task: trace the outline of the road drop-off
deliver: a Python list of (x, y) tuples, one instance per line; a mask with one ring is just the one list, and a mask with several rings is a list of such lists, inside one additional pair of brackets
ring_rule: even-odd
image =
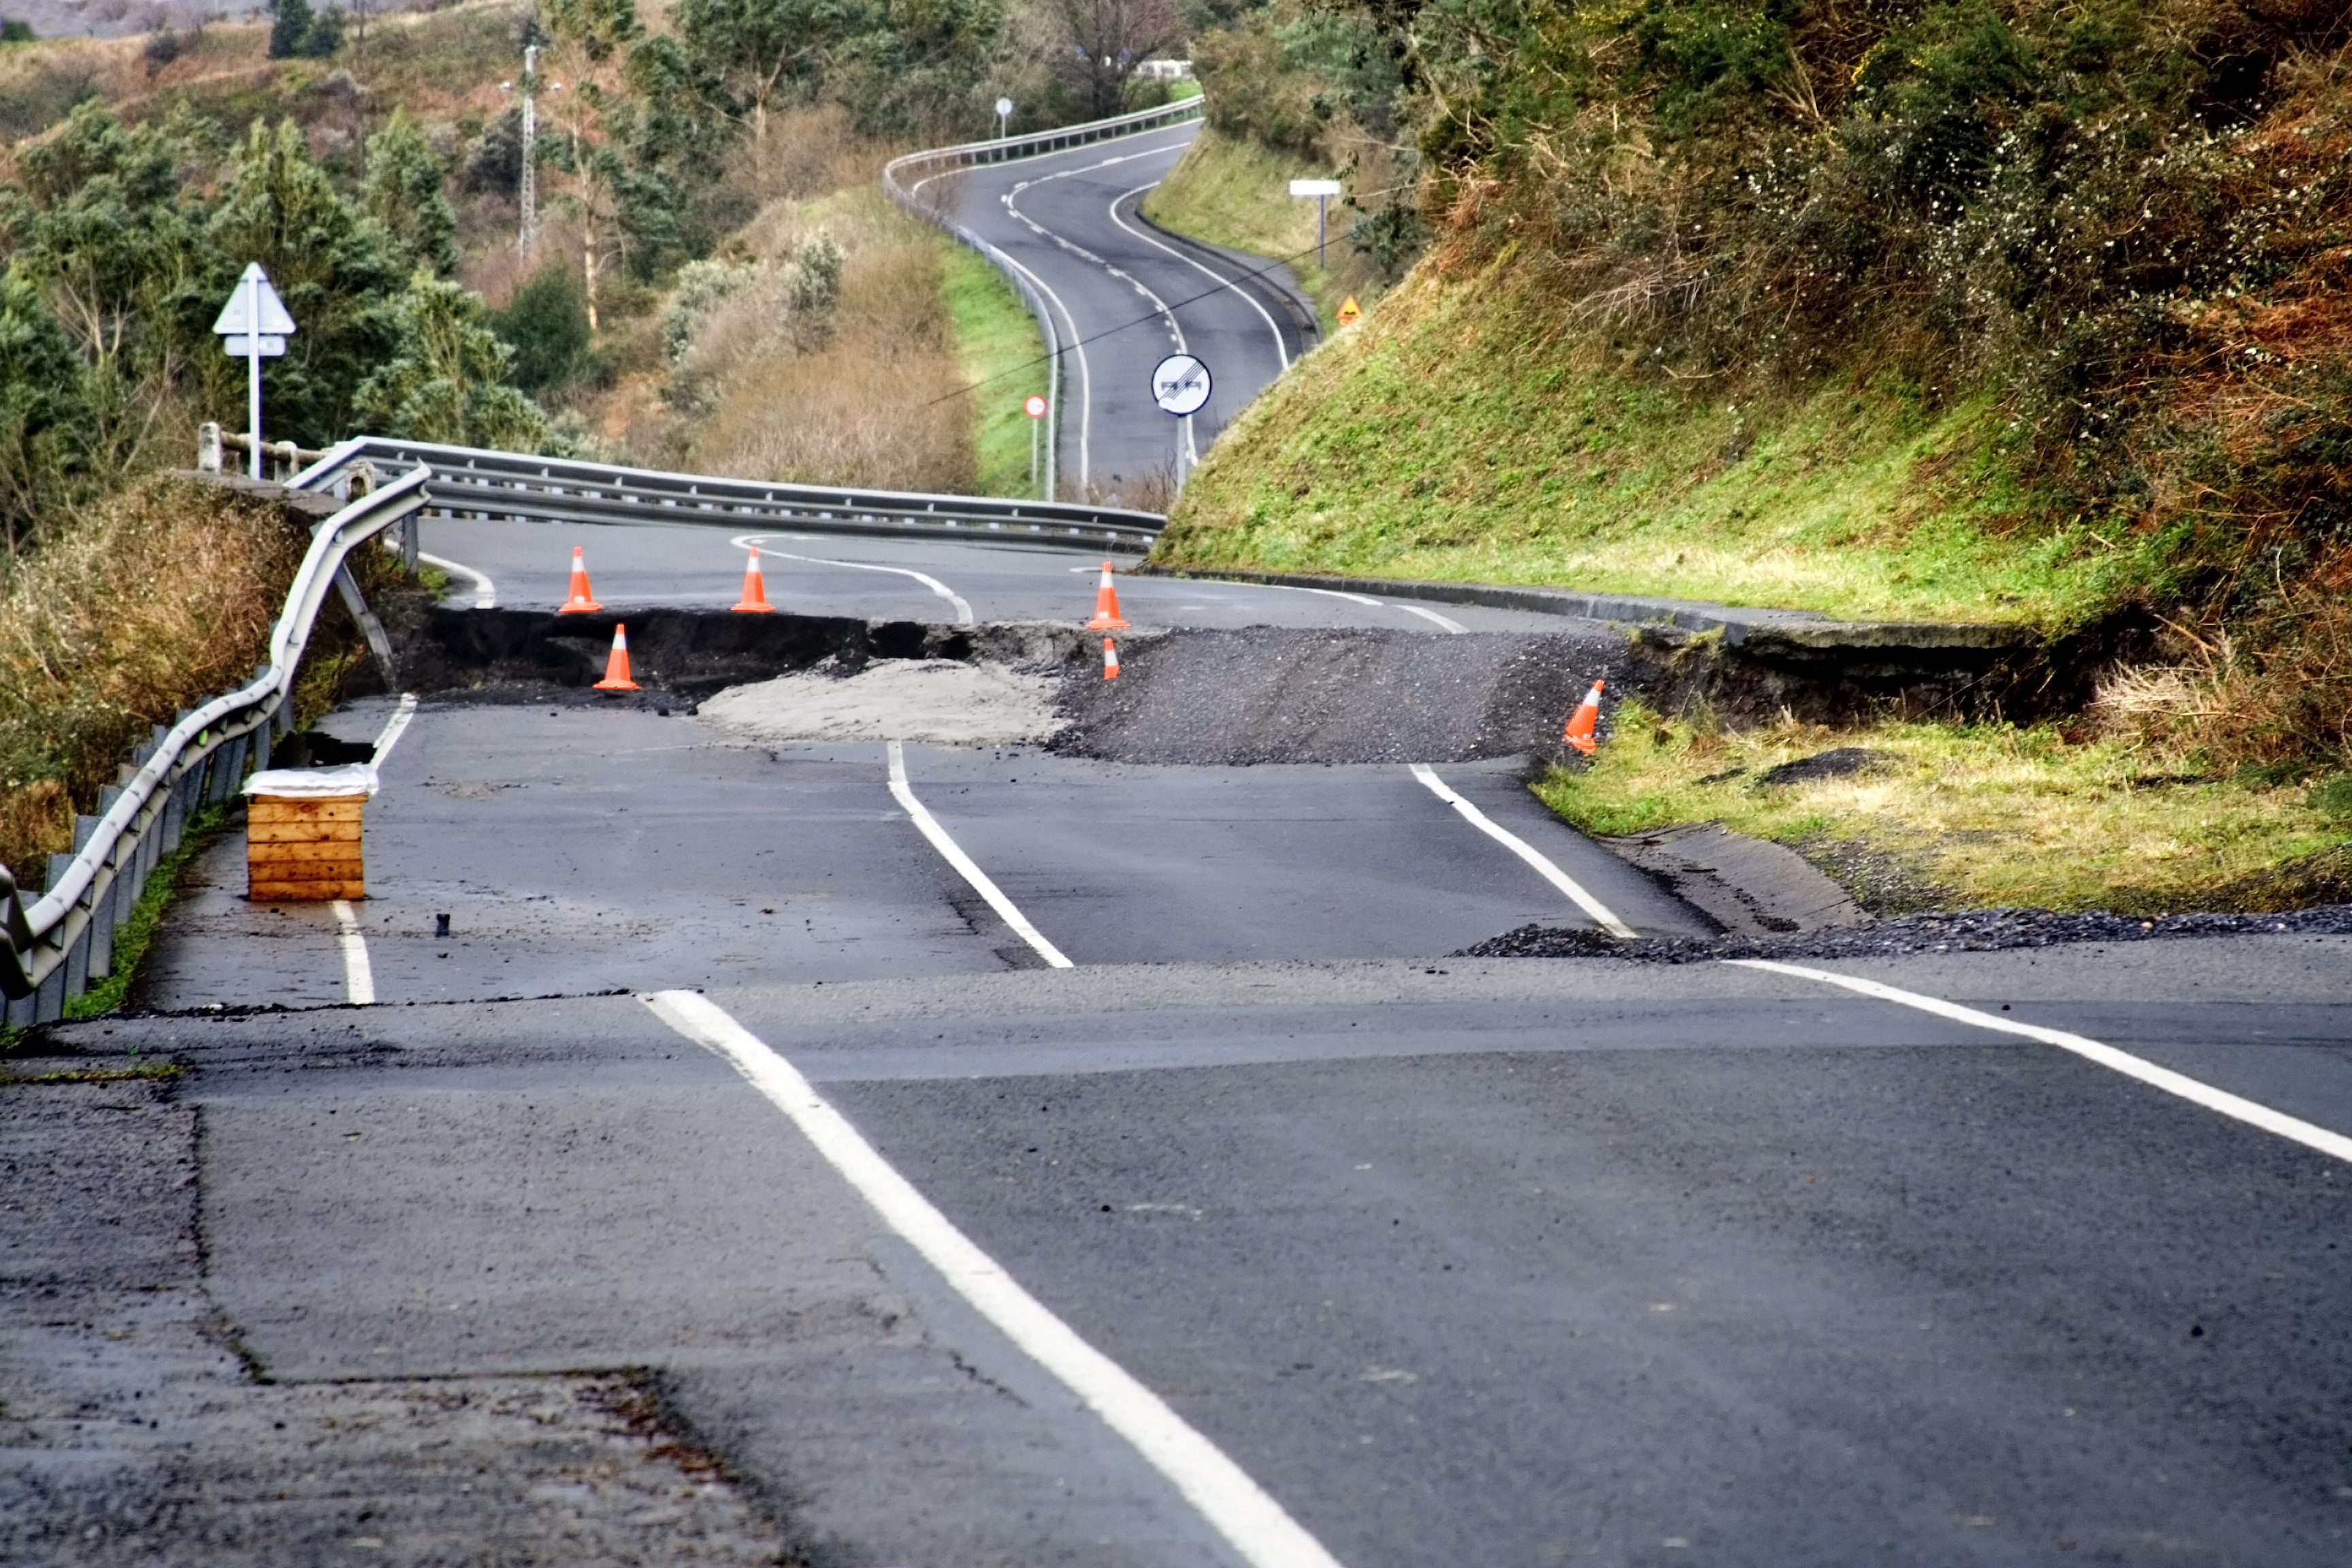
[(1065, 722), (1055, 710), (1056, 676), (1020, 673), (1006, 667), (938, 659), (879, 659), (853, 674), (841, 674), (830, 664), (802, 673), (726, 689), (700, 704), (698, 718), (732, 733), (761, 741), (829, 741), (890, 740), (947, 745), (991, 745), (1040, 742), (1053, 735)]

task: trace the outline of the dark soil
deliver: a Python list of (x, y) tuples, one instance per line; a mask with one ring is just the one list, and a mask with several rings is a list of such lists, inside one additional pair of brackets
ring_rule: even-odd
[(1943, 914), (1922, 914), (1784, 937), (1653, 938), (1625, 942), (1591, 930), (1526, 926), (1466, 948), (1454, 957), (1616, 957), (1636, 962), (1682, 963), (1748, 957), (1788, 961), (1845, 959), (1920, 953), (2042, 948), (2064, 944), (2265, 933), (2352, 935), (2352, 904), (2334, 904), (2289, 912), (2261, 914), (2181, 913), (2140, 918), (2107, 913), (2074, 913), (2005, 908)]

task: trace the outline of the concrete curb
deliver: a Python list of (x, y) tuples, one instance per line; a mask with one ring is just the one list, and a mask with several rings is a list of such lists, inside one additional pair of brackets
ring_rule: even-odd
[(1154, 567), (1147, 563), (1137, 570), (1150, 574), (1232, 581), (1409, 598), (1441, 604), (1481, 605), (1634, 626), (1667, 626), (1695, 633), (1720, 633), (1723, 645), (1760, 654), (1783, 651), (1812, 659), (1848, 649), (1885, 654), (1907, 649), (2022, 652), (2042, 646), (2043, 637), (2030, 627), (2000, 623), (1837, 621), (1817, 612), (1736, 606), (1659, 597), (1595, 594), (1538, 586), (1430, 581), (1241, 570)]

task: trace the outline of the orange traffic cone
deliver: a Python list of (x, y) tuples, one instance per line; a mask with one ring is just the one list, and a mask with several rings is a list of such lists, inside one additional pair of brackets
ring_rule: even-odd
[(1568, 719), (1563, 731), (1563, 742), (1586, 755), (1593, 754), (1597, 747), (1597, 726), (1601, 699), (1605, 682), (1597, 679), (1581, 701)]
[(1104, 664), (1104, 679), (1117, 679), (1119, 674), (1119, 664), (1117, 651), (1113, 640), (1106, 636), (1103, 642)]
[(760, 554), (757, 549), (751, 549), (749, 556), (741, 600), (730, 607), (734, 612), (772, 613), (773, 606), (765, 600)]
[(1130, 625), (1121, 617), (1113, 582), (1111, 563), (1107, 561), (1103, 563), (1097, 594), (1097, 601), (1094, 616), (1085, 624), (1086, 629), (1097, 630), (1126, 629)]
[(601, 610), (603, 606), (593, 599), (582, 548), (575, 546), (572, 554), (569, 600), (559, 608), (558, 614), (593, 612)]
[(625, 625), (616, 624), (614, 637), (610, 652), (604, 679), (595, 684), (594, 689), (601, 690), (635, 690), (640, 689), (631, 678), (630, 663), (628, 656)]

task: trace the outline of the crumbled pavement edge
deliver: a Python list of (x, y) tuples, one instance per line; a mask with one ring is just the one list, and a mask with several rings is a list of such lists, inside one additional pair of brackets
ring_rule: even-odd
[(2336, 904), (2287, 912), (2262, 914), (2186, 913), (2137, 917), (2102, 912), (2077, 913), (2011, 908), (1904, 916), (1857, 927), (1835, 928), (1781, 937), (1731, 935), (1711, 938), (1652, 937), (1625, 942), (1591, 928), (1521, 927), (1449, 954), (1454, 957), (1613, 957), (1642, 963), (1683, 963), (1748, 958), (1774, 960), (1844, 959), (1960, 952), (1994, 952), (2074, 944), (2254, 934), (2352, 935), (2352, 904)]

